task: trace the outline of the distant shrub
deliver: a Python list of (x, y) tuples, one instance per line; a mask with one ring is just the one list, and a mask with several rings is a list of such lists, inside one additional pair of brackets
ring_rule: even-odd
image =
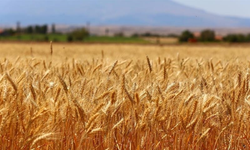
[(177, 38), (178, 36), (179, 35), (173, 34), (168, 34), (167, 37)]
[(15, 32), (14, 30), (10, 28), (11, 29), (5, 29), (2, 33), (1, 31), (0, 36), (12, 36), (16, 34), (16, 30)]
[(187, 42), (190, 40), (188, 39), (193, 39), (194, 37), (193, 33), (188, 30), (184, 31), (183, 31), (181, 35), (179, 37), (179, 42)]
[(132, 37), (137, 37), (141, 36), (137, 33), (135, 33), (130, 36)]
[(53, 41), (54, 42), (58, 42), (59, 41), (58, 38), (53, 38), (52, 42)]
[(89, 36), (89, 32), (84, 28), (79, 29), (75, 30), (68, 35), (67, 39), (69, 42), (74, 41), (82, 41), (87, 37)]
[(70, 42), (74, 41), (73, 40), (73, 36), (72, 35), (68, 35), (67, 37), (67, 41)]
[(49, 37), (46, 35), (45, 37), (44, 35), (43, 41), (49, 41)]
[(204, 30), (203, 32), (202, 30), (199, 40), (203, 42), (211, 42), (215, 41), (215, 32), (211, 30)]
[(115, 33), (114, 36), (117, 37), (124, 37), (124, 33), (122, 32), (117, 32), (119, 33)]
[(239, 43), (246, 42), (250, 42), (250, 35), (244, 36), (246, 35), (240, 34), (230, 34), (228, 35), (223, 38), (224, 41), (232, 43)]

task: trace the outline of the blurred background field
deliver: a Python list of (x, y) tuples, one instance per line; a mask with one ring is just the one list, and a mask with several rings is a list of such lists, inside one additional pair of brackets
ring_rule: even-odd
[[(153, 59), (157, 59), (159, 57), (163, 58), (174, 57), (178, 54), (182, 57), (187, 57), (197, 59), (203, 58), (204, 59), (214, 59), (227, 60), (225, 61), (238, 59), (243, 60), (250, 60), (249, 50), (250, 52), (250, 46), (247, 44), (230, 45), (230, 44), (219, 45), (201, 44), (196, 45), (190, 44), (178, 45), (163, 45), (165, 46), (157, 45), (131, 44), (98, 44), (64, 43), (53, 43), (53, 60), (60, 61), (67, 58), (70, 59), (74, 58), (75, 59), (83, 60), (100, 59), (104, 57), (110, 60), (117, 60), (136, 59), (140, 60), (144, 59), (148, 56)], [(47, 59), (49, 55), (50, 51), (50, 42), (43, 43), (29, 42), (24, 43), (8, 42), (0, 42), (0, 58), (5, 58), (14, 59), (19, 56), (26, 58), (34, 57), (43, 59)]]

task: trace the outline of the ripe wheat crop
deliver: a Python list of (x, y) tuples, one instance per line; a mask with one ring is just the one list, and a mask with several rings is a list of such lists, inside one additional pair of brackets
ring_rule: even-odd
[[(45, 60), (38, 58), (23, 58), (19, 57), (15, 60), (3, 59), (0, 63), (0, 145), (1, 149), (56, 149), (60, 150), (77, 149), (160, 149), (250, 149), (250, 94), (249, 89), (250, 69), (250, 63), (246, 61), (199, 59), (178, 56), (153, 59), (149, 56), (139, 59), (109, 60), (102, 51), (102, 58), (89, 60), (74, 59), (55, 63), (52, 56), (57, 52), (51, 48), (51, 52), (47, 51), (49, 59)], [(35, 50), (31, 53), (35, 56)]]

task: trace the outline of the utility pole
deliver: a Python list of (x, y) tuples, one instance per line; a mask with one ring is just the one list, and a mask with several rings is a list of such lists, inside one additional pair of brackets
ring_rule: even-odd
[(56, 33), (56, 28), (54, 22), (52, 25), (52, 31), (51, 31), (53, 34)]
[(16, 26), (16, 31), (19, 35), (20, 31), (21, 27), (20, 29), (20, 23), (21, 22), (17, 21)]

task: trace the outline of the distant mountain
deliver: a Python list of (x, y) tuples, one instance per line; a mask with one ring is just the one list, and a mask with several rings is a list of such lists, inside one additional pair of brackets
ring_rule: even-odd
[(107, 0), (103, 1), (97, 0), (73, 0), (75, 1), (67, 0), (63, 1), (59, 0), (41, 1), (33, 1), (29, 0), (15, 1), (15, 5), (11, 7), (7, 7), (13, 0), (9, 0), (7, 1), (1, 1), (0, 5), (5, 6), (0, 11), (0, 24), (13, 24), (17, 21), (19, 21), (23, 24), (39, 24), (46, 23), (69, 24), (74, 25), (72, 24), (82, 25), (88, 22), (95, 25), (116, 25), (159, 26), (191, 27), (250, 27), (250, 19), (246, 18), (241, 18), (221, 16), (209, 13), (202, 10), (189, 7), (170, 0), (119, 0)]

